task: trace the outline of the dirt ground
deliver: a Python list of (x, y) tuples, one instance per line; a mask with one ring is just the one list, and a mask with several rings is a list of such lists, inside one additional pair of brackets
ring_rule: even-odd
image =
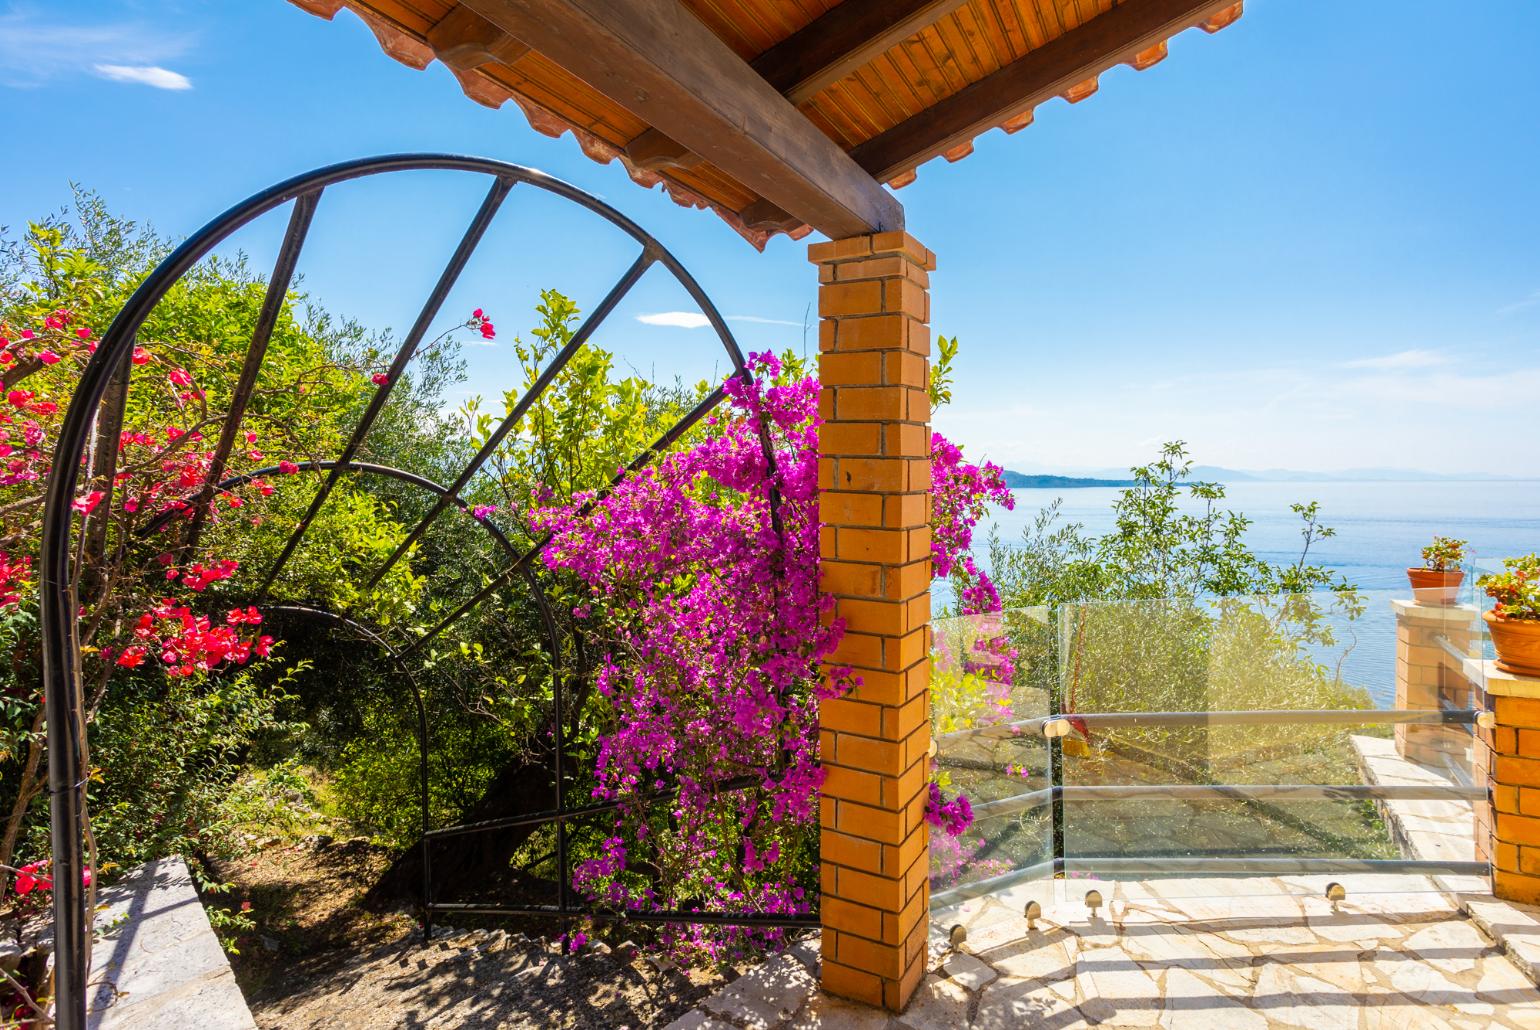
[(231, 893), (205, 901), (236, 910), (247, 900), (257, 928), (239, 934), (231, 965), (261, 1030), (324, 1028), (601, 1028), (615, 1030), (665, 1026), (736, 975), (737, 970), (688, 972), (643, 958), (626, 938), (597, 939), (575, 955), (563, 955), (551, 939), (562, 930), (553, 924), (436, 931), (434, 941), (424, 945), (416, 918), (404, 912), (372, 913), (358, 906), (359, 897), (389, 861), (387, 855), (361, 839), (334, 843), (322, 840), (269, 845), (240, 860), (218, 866), (218, 874), (235, 885)]

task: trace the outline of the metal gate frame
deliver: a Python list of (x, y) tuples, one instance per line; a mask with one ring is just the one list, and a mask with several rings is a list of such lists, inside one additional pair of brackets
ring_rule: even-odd
[[(491, 176), (492, 183), (389, 366), (388, 379), (375, 393), (336, 460), (299, 463), (302, 470), (325, 474), (321, 487), (254, 595), (260, 605), (342, 476), (357, 473), (392, 478), (435, 495), (433, 506), (364, 586), (373, 587), (446, 510), (467, 507), (460, 494), (523, 416), (649, 268), (662, 265), (696, 302), (724, 348), (735, 376), (750, 377), (741, 350), (714, 304), (689, 272), (663, 245), (620, 212), (592, 195), (535, 169), (490, 159), (432, 153), (389, 155), (334, 164), (285, 180), (242, 201), (195, 232), (148, 275), (115, 318), (83, 372), (62, 423), (45, 496), (39, 578), (53, 862), (57, 1021), (62, 1030), (85, 1030), (88, 939), (80, 829), (87, 782), (81, 759), (85, 727), (72, 564), (73, 501), (96, 418), (120, 419), (126, 390), (117, 391), (116, 410), (103, 409), (110, 387), (127, 385), (137, 332), (169, 289), (238, 229), (291, 202), (290, 216), (205, 484), (185, 499), (192, 507), (187, 544), (198, 541), (210, 502), (220, 493), (277, 468), (223, 477), (323, 190), (343, 182), (394, 172), (449, 171)], [(411, 688), (418, 724), (426, 936), (436, 911), (492, 915), (593, 916), (650, 921), (773, 927), (815, 926), (817, 916), (696, 911), (620, 912), (572, 902), (565, 825), (572, 818), (618, 809), (625, 801), (568, 808), (565, 802), (564, 693), (559, 634), (549, 601), (530, 565), (551, 538), (547, 533), (521, 554), (490, 520), (479, 519), (511, 562), (433, 628), (398, 648), (345, 612), (285, 603), (268, 608), (324, 620), (381, 648)], [(639, 254), (452, 483), (445, 486), (406, 471), (354, 460), (400, 378), (508, 194), (523, 184), (574, 203), (614, 225), (641, 245)], [(523, 579), (540, 612), (544, 641), (552, 657), (556, 796), (555, 808), (524, 817), (433, 829), (428, 816), (429, 720), (408, 660), (472, 610), (516, 579)], [(498, 829), (521, 823), (556, 823), (559, 894), (557, 906), (484, 906), (435, 902), (431, 896), (429, 850), (432, 840)], [(719, 386), (615, 476), (600, 496), (675, 442), (726, 398)], [(722, 791), (753, 788), (760, 778), (748, 775), (716, 785)], [(762, 424), (759, 441), (772, 476), (776, 465), (768, 431)], [(768, 498), (772, 524), (780, 530), (779, 494), (772, 482)], [(663, 789), (635, 800), (663, 800), (673, 792)], [(146, 526), (146, 533), (169, 522), (167, 512)]]

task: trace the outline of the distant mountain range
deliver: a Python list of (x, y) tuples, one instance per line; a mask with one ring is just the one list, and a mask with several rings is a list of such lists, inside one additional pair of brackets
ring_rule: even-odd
[[(1286, 469), (1242, 470), (1206, 465), (1195, 465), (1187, 482), (1201, 481), (1227, 483), (1242, 482), (1415, 482), (1501, 480), (1514, 480), (1522, 477), (1437, 473), (1395, 468), (1365, 468), (1328, 472), (1290, 470)], [(1134, 480), (1126, 478), (1126, 470), (1110, 469), (1087, 469), (1087, 475), (1031, 474), (1006, 470), (1003, 477), (1009, 488), (1056, 488), (1063, 489), (1131, 486)]]

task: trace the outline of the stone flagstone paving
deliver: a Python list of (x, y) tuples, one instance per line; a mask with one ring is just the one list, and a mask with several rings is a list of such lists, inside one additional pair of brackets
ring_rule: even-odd
[[(675, 1023), (669, 1030), (820, 1028), (827, 1030), (930, 1030), (934, 1028), (994, 1028), (1163, 1027), (1178, 1030), (1265, 1030), (1286, 1027), (1332, 1030), (1540, 1028), (1540, 990), (1448, 896), (1423, 877), (1340, 877), (1350, 894), (1335, 913), (1323, 896), (1327, 878), (1266, 878), (1098, 883), (1075, 880), (1021, 886), (935, 913), (930, 973), (902, 1017), (892, 1017), (824, 995), (816, 989), (817, 943), (806, 943), (750, 972)], [(1082, 901), (1083, 891), (1094, 884), (1108, 901), (1093, 919)], [(1045, 910), (1035, 930), (1028, 930), (1022, 907), (1033, 897)], [(953, 924), (964, 925), (968, 938), (955, 949), (945, 939)]]

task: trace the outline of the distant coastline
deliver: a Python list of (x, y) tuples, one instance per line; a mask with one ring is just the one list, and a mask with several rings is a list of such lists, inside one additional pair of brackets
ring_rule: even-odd
[(1057, 475), (1027, 474), (1005, 470), (1003, 476), (1005, 486), (1012, 489), (1023, 488), (1031, 489), (1050, 488), (1072, 489), (1082, 488), (1130, 487), (1136, 484), (1130, 479), (1110, 479), (1074, 477)]
[[(1281, 469), (1244, 470), (1196, 464), (1190, 470), (1187, 481), (1229, 484), (1248, 483), (1360, 483), (1521, 482), (1540, 482), (1540, 477), (1440, 473), (1406, 469), (1366, 468), (1330, 472)], [(1126, 487), (1134, 485), (1134, 480), (1117, 476), (1117, 469), (1067, 469), (1087, 475), (1029, 474), (1006, 470), (1003, 475), (1008, 488), (1065, 488)]]

